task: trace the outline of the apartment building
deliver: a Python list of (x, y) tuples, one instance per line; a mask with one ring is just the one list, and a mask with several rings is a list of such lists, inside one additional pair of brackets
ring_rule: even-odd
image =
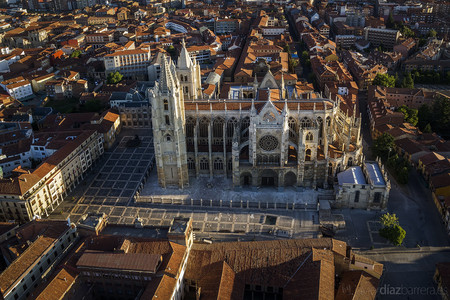
[(63, 201), (63, 197), (78, 184), (84, 175), (83, 175), (104, 152), (103, 143), (103, 136), (96, 131), (85, 130), (83, 131), (70, 131), (64, 132), (65, 136), (64, 141), (58, 141), (54, 140), (54, 145), (59, 144), (60, 148), (49, 157), (33, 171), (20, 169), (18, 172), (18, 176), (0, 180), (0, 220), (17, 220), (22, 222), (31, 220), (36, 217), (47, 216)]
[(114, 41), (114, 33), (112, 32), (102, 32), (100, 33), (96, 33), (88, 34), (85, 36), (85, 40), (88, 45), (92, 45), (95, 48), (99, 48), (105, 45)]
[(32, 85), (31, 84), (28, 80), (21, 76), (15, 78), (1, 82), (0, 86), (4, 88), (9, 95), (13, 98), (17, 100), (25, 100), (31, 98), (33, 95)]
[(31, 80), (32, 87), (35, 93), (36, 92), (44, 91), (46, 90), (46, 86), (45, 84), (49, 81), (54, 79), (55, 77), (55, 73), (52, 73), (48, 74), (41, 76), (35, 78)]
[(216, 19), (214, 22), (214, 33), (217, 34), (229, 34), (234, 32), (240, 29), (241, 25), (241, 20), (237, 19)]
[[(14, 234), (7, 235), (6, 239), (0, 245), (7, 268), (0, 275), (0, 298), (7, 300), (22, 300), (29, 299), (34, 290), (44, 283), (45, 283), (51, 272), (71, 249), (78, 239), (77, 227), (69, 221), (47, 221), (35, 220), (12, 230)], [(17, 256), (12, 255), (14, 252)]]
[(76, 98), (80, 97), (82, 93), (88, 91), (88, 85), (87, 81), (82, 79), (76, 80), (69, 80), (66, 78), (61, 78), (54, 80), (50, 80), (45, 83), (45, 88), (48, 97), (58, 100), (62, 100), (67, 98), (76, 97)]
[(210, 45), (204, 45), (202, 46), (192, 46), (187, 48), (187, 50), (191, 58), (191, 59), (195, 59), (199, 64), (205, 63), (211, 61), (211, 56), (215, 56), (215, 52)]
[(370, 94), (376, 95), (379, 98), (383, 98), (389, 103), (390, 107), (399, 107), (403, 105), (413, 108), (418, 109), (421, 105), (426, 104), (431, 104), (434, 100), (437, 94), (436, 92), (432, 92), (426, 91), (422, 89), (398, 88), (390, 88), (379, 86), (373, 88), (373, 90)]
[(348, 49), (353, 46), (355, 45), (356, 40), (356, 36), (354, 35), (337, 35), (336, 34), (335, 39), (336, 46), (341, 48)]
[(148, 73), (147, 69), (151, 62), (151, 57), (150, 48), (139, 48), (137, 49), (132, 49), (117, 51), (113, 53), (105, 55), (104, 59), (105, 71), (106, 76), (110, 73), (118, 71), (126, 78), (138, 80), (146, 80)]
[(283, 26), (275, 26), (273, 27), (262, 27), (262, 31), (264, 36), (275, 36), (284, 34), (287, 30), (287, 28)]
[(88, 25), (102, 25), (115, 22), (115, 18), (114, 17), (106, 16), (96, 17), (98, 16), (91, 16), (93, 17), (89, 17), (87, 20)]
[(395, 45), (396, 45), (400, 36), (400, 32), (397, 30), (378, 28), (366, 27), (365, 29), (364, 27), (364, 32), (365, 40), (370, 42), (371, 43), (376, 46), (382, 46), (392, 50)]

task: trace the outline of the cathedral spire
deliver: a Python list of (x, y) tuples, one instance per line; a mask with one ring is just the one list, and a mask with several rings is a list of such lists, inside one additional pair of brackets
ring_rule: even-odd
[(169, 64), (165, 54), (163, 54), (162, 59), (162, 65), (160, 77), (159, 82), (159, 90), (162, 92), (169, 92), (173, 86), (173, 80)]
[(182, 43), (182, 47), (179, 58), (178, 57), (177, 67), (180, 69), (189, 69), (193, 64), (193, 63), (187, 50), (186, 47), (185, 42), (183, 37)]

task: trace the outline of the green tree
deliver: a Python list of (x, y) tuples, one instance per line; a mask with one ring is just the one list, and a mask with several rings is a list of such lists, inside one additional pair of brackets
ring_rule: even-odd
[(423, 130), (429, 124), (432, 129), (432, 125), (431, 124), (433, 120), (432, 113), (432, 107), (426, 104), (424, 104), (420, 106), (418, 112), (418, 117), (419, 121), (418, 122), (419, 128)]
[(446, 98), (442, 96), (438, 96), (433, 103), (432, 114), (432, 127), (434, 131), (444, 136), (448, 136), (450, 133), (450, 99)]
[(372, 85), (378, 85), (388, 87), (395, 87), (395, 77), (387, 74), (384, 74), (378, 73), (374, 79), (372, 83)]
[(109, 73), (107, 77), (107, 83), (111, 84), (115, 84), (119, 82), (123, 79), (123, 75), (117, 71), (115, 72)]
[(392, 12), (390, 12), (389, 16), (386, 23), (386, 27), (389, 28), (393, 28), (395, 24)]
[(425, 133), (432, 133), (432, 128), (429, 122), (424, 128), (423, 131)]
[(390, 241), (390, 242), (396, 246), (400, 246), (406, 236), (406, 231), (399, 225), (393, 225), (395, 226), (388, 227), (384, 227), (379, 230), (380, 235)]
[(166, 50), (169, 54), (171, 57), (175, 57), (176, 55), (176, 50), (174, 46), (173, 45), (169, 45), (171, 46), (168, 46)]
[(372, 147), (372, 151), (375, 157), (376, 156), (381, 158), (384, 160), (386, 160), (390, 154), (390, 152), (394, 150), (394, 137), (388, 133), (384, 133), (376, 139), (375, 140)]
[(416, 126), (418, 122), (418, 110), (416, 109), (412, 109), (404, 105), (402, 105), (397, 109), (398, 111), (403, 113), (405, 121), (409, 123), (414, 126)]
[(401, 245), (403, 241), (406, 236), (406, 231), (400, 226), (399, 221), (396, 215), (387, 213), (380, 217), (380, 221), (383, 227), (379, 231), (380, 235), (388, 240), (392, 243), (397, 246)]
[(298, 59), (289, 58), (289, 68), (290, 72), (294, 73), (295, 72), (295, 68), (297, 67), (299, 63)]
[(308, 52), (307, 51), (303, 51), (301, 57), (301, 61), (303, 66), (306, 67), (310, 67), (311, 63), (310, 62), (310, 57)]
[(70, 56), (70, 58), (77, 58), (82, 54), (81, 50), (75, 50), (75, 52), (74, 50)]
[(402, 25), (401, 24), (400, 30), (401, 34), (405, 37), (407, 38), (411, 37), (415, 37), (415, 32), (411, 30), (408, 26)]
[(432, 29), (428, 32), (428, 37), (434, 37), (432, 38), (436, 37), (437, 33), (436, 30)]
[(396, 214), (385, 213), (380, 217), (380, 221), (384, 228), (385, 227), (391, 227), (389, 226), (399, 225), (399, 221), (397, 216), (396, 215)]
[(404, 77), (403, 77), (405, 81), (404, 86), (401, 87), (408, 88), (414, 88), (414, 81), (410, 72), (407, 72)]

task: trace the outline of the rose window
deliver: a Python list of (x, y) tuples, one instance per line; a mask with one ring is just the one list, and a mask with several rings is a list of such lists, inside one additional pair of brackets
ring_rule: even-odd
[(277, 138), (271, 135), (266, 135), (259, 140), (259, 144), (260, 148), (266, 151), (271, 151), (277, 148), (278, 146), (278, 142)]

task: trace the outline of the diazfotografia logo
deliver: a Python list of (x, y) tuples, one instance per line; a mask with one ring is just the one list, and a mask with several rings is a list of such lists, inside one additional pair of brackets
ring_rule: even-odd
[(378, 286), (377, 290), (380, 295), (385, 295), (408, 296), (414, 296), (412, 295), (419, 296), (446, 295), (447, 293), (445, 288), (441, 289), (433, 287), (420, 287), (402, 286), (404, 285), (396, 286), (392, 286), (389, 284)]

